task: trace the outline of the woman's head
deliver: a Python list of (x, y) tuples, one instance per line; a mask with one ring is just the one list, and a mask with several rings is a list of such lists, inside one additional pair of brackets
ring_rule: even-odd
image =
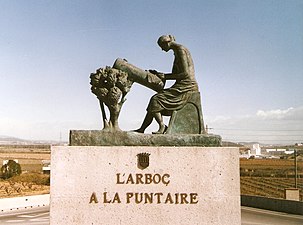
[(158, 42), (157, 42), (159, 46), (160, 46), (162, 50), (166, 51), (166, 52), (170, 50), (171, 48), (170, 49), (171, 42), (174, 42), (175, 40), (174, 36), (170, 35), (161, 35), (163, 36), (159, 37)]

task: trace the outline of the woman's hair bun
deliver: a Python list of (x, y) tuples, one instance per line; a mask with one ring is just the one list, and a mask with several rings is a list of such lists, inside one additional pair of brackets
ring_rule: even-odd
[(168, 35), (171, 41), (175, 41), (175, 37), (172, 35)]

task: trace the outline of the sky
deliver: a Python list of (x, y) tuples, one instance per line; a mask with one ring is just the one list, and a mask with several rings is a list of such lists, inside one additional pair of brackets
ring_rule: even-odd
[[(257, 141), (261, 143), (290, 144), (303, 141), (303, 0), (190, 0), (134, 0), (130, 1), (120, 0), (62, 0), (58, 1), (38, 0), (0, 0), (0, 135), (9, 136), (32, 140), (68, 140), (69, 130), (89, 130), (102, 129), (103, 125), (98, 100), (90, 91), (89, 75), (100, 67), (111, 66), (116, 58), (125, 58), (132, 64), (143, 69), (154, 69), (164, 72), (171, 72), (174, 53), (161, 51), (157, 43), (157, 38), (164, 34), (173, 34), (177, 42), (182, 44), (190, 50), (195, 66), (196, 76), (201, 94), (204, 122), (210, 127), (209, 132), (221, 135), (224, 140), (239, 142), (244, 141)], [(138, 84), (134, 84), (122, 108), (119, 119), (120, 128), (127, 131), (138, 128), (142, 123), (150, 97), (156, 93)], [(155, 131), (158, 127), (154, 122), (147, 132)], [(172, 84), (168, 82), (166, 88)]]

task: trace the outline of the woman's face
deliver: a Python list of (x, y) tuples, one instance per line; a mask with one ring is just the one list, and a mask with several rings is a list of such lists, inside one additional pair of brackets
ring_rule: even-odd
[(159, 45), (163, 51), (169, 52), (168, 51), (170, 50), (170, 46), (168, 41), (162, 41), (164, 42), (160, 42)]

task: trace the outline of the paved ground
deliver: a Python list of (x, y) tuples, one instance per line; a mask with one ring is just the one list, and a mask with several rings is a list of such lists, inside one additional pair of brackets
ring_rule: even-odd
[(44, 206), (46, 207), (42, 207), (31, 209), (16, 211), (9, 213), (4, 213), (2, 216), (0, 212), (0, 224), (3, 225), (48, 225), (49, 223), (49, 206)]
[[(242, 225), (303, 225), (303, 216), (294, 215), (263, 210), (246, 207), (242, 207)], [(6, 213), (2, 215), (0, 213), (0, 224), (3, 225), (45, 225), (49, 224), (49, 207), (39, 207), (41, 208), (32, 209), (24, 211), (20, 211), (11, 213)]]
[(242, 225), (303, 225), (303, 216), (289, 214), (270, 211), (246, 207), (241, 207), (241, 209)]

